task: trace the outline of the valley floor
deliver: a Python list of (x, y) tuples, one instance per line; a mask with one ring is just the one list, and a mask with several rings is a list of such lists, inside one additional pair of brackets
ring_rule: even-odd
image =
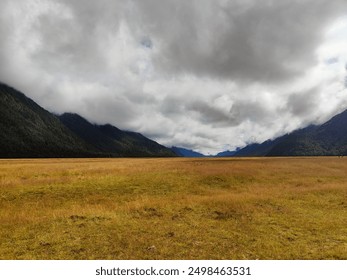
[(185, 158), (139, 159), (58, 159), (36, 160), (0, 160), (0, 259), (347, 259), (347, 158), (327, 157), (323, 158), (225, 158), (189, 159)]

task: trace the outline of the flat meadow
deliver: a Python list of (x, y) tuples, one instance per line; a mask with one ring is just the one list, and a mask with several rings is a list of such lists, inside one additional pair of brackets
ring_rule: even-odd
[(124, 259), (276, 259), (347, 259), (347, 158), (330, 157), (308, 158), (195, 158), (125, 159), (66, 159), (0, 160), (0, 259)]

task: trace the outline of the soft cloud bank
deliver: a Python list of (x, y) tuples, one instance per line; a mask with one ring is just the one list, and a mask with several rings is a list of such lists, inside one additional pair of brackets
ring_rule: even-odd
[(110, 123), (124, 129), (139, 131), (163, 144), (182, 146), (207, 153), (212, 153), (241, 146), (254, 141), (260, 142), (309, 124), (323, 122), (333, 115), (347, 108), (346, 73), (347, 51), (347, 3), (343, 0), (266, 1), (246, 0), (191, 0), (135, 0), (131, 1), (109, 0), (1, 0), (0, 5), (0, 80), (21, 90), (41, 105), (56, 113), (70, 111), (77, 112), (91, 121), (99, 123)]

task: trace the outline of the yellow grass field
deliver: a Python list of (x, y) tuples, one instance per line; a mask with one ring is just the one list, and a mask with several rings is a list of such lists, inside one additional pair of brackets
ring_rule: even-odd
[(182, 158), (144, 159), (58, 159), (36, 160), (0, 160), (0, 259), (347, 259), (347, 159), (334, 157), (314, 158), (187, 159)]

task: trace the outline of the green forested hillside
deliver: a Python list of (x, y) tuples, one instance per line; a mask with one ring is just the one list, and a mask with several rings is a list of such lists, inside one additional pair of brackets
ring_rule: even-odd
[(53, 157), (124, 157), (128, 156), (135, 157), (151, 157), (176, 156), (171, 150), (149, 139), (138, 133), (122, 131), (110, 125), (100, 126), (91, 124), (86, 120), (75, 114), (64, 114), (58, 117), (47, 111), (18, 91), (4, 84), (0, 84), (0, 158), (30, 158)]
[(63, 124), (67, 126), (72, 131), (82, 139), (106, 155), (113, 157), (121, 156), (134, 157), (147, 157), (152, 156), (156, 157), (175, 156), (175, 154), (169, 149), (149, 139), (138, 133), (123, 131), (111, 125), (98, 125), (92, 124), (77, 114), (65, 113), (59, 117)]
[(64, 126), (57, 117), (45, 110), (23, 94), (4, 84), (0, 84), (0, 157), (4, 158), (49, 157), (77, 157), (90, 156), (98, 152), (80, 139)]

